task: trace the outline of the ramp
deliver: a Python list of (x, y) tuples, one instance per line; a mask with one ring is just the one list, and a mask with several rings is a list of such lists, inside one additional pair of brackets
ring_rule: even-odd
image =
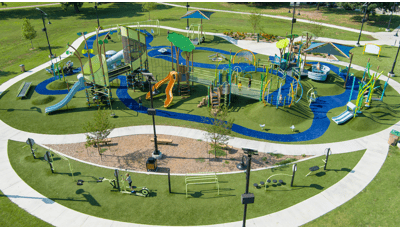
[(84, 78), (82, 74), (80, 74), (76, 77), (78, 78), (78, 82), (76, 82), (65, 98), (58, 103), (52, 106), (46, 108), (45, 111), (46, 114), (58, 110), (66, 105), (79, 90), (80, 88), (84, 87)]
[(355, 116), (354, 115), (353, 113), (349, 111), (346, 111), (344, 112), (338, 116), (334, 117), (332, 117), (332, 119), (334, 122), (338, 124), (342, 124), (346, 122)]

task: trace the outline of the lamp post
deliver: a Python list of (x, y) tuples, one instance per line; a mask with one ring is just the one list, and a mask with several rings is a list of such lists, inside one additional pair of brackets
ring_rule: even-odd
[(53, 76), (54, 78), (55, 76), (55, 72), (54, 67), (52, 61), (53, 55), (51, 50), (51, 46), (50, 45), (48, 36), (47, 31), (45, 24), (45, 18), (44, 20), (45, 16), (48, 20), (48, 24), (51, 24), (50, 20), (47, 18), (47, 14), (39, 8), (36, 8), (37, 10), (41, 12), (42, 19), (44, 28), (41, 30), (45, 32), (48, 44), (50, 54), (51, 68)]
[(96, 5), (99, 3), (95, 2), (95, 6), (94, 7), (96, 11), (96, 14), (98, 27), (100, 27), (98, 14), (97, 10), (98, 6)]
[(45, 24), (45, 18), (44, 20), (45, 16), (48, 20), (48, 24), (51, 24), (50, 20), (47, 18), (47, 14), (45, 12), (38, 8), (35, 8), (41, 12), (43, 24), (44, 26), (45, 27), (41, 30), (45, 32), (47, 40), (50, 53), (50, 57), (52, 60), (53, 56), (50, 45), (48, 36), (47, 31)]
[(360, 28), (360, 32), (356, 46), (358, 46), (359, 48), (360, 44), (361, 43), (359, 43), (361, 35), (364, 22), (366, 21), (365, 18), (368, 6), (368, 3), (366, 3), (362, 6), (365, 6), (364, 17), (363, 15), (361, 30)]
[[(296, 2), (293, 2), (293, 8), (294, 6), (293, 11), (292, 23), (291, 28), (291, 34), (293, 34), (293, 24), (296, 23), (295, 14), (295, 10)], [(292, 1), (291, 4), (292, 6)]]
[(153, 77), (152, 73), (144, 73), (142, 72), (143, 75), (147, 76), (148, 82), (149, 82), (151, 103), (151, 108), (148, 109), (148, 115), (152, 115), (153, 124), (154, 140), (155, 145), (155, 149), (152, 155), (153, 158), (159, 159), (162, 157), (162, 153), (158, 150), (157, 140), (155, 124), (155, 119), (156, 111), (153, 106), (153, 93), (151, 80)]
[(242, 200), (242, 204), (244, 204), (244, 208), (243, 221), (242, 227), (245, 227), (246, 223), (247, 205), (247, 204), (254, 203), (254, 194), (248, 192), (249, 188), (250, 173), (251, 165), (251, 159), (252, 155), (258, 155), (256, 150), (246, 148), (242, 148), (244, 152), (248, 154), (248, 158), (246, 176), (246, 189), (244, 195), (243, 193), (241, 198)]
[(389, 77), (392, 77), (394, 74), (394, 69), (397, 59), (400, 48), (400, 43), (399, 41), (399, 45), (395, 59), (393, 64), (392, 67), (391, 71), (389, 73)]
[[(187, 25), (186, 30), (189, 30), (190, 26), (189, 28), (189, 20), (187, 17)], [(188, 3), (188, 1), (186, 7), (187, 7), (187, 11), (188, 13), (188, 9), (190, 6)]]
[(391, 14), (389, 21), (388, 26), (386, 30), (388, 33), (390, 30), (390, 25), (392, 16), (395, 9), (396, 2), (395, 4), (394, 2)]

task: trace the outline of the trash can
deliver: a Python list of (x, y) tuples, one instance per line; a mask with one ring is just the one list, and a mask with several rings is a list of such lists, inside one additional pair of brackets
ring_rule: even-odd
[(400, 136), (400, 132), (393, 129), (390, 133), (389, 139), (388, 143), (391, 145), (396, 146), (399, 140)]
[(25, 72), (25, 68), (24, 64), (22, 64), (20, 65), (21, 71), (21, 72)]
[(259, 41), (259, 33), (257, 33), (257, 44)]

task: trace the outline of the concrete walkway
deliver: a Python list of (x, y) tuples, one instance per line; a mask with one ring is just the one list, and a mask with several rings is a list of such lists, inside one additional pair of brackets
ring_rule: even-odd
[[(391, 128), (400, 129), (400, 122), (389, 128), (374, 134), (357, 139), (334, 143), (310, 145), (289, 145), (255, 141), (239, 138), (232, 138), (228, 144), (238, 148), (245, 147), (257, 149), (263, 152), (279, 152), (285, 154), (297, 155), (305, 153), (311, 155), (322, 155), (325, 148), (331, 148), (334, 154), (366, 149), (367, 151), (351, 173), (334, 185), (319, 194), (293, 206), (275, 213), (261, 217), (247, 220), (247, 226), (271, 227), (282, 226), (300, 226), (328, 212), (341, 205), (362, 191), (378, 173), (386, 158), (388, 150), (387, 141)], [(61, 135), (49, 135), (30, 133), (15, 129), (0, 121), (0, 128), (2, 132), (0, 139), (0, 184), (0, 190), (19, 206), (34, 215), (53, 225), (65, 227), (79, 226), (86, 227), (104, 226), (115, 227), (119, 226), (132, 227), (147, 226), (108, 220), (83, 214), (60, 205), (38, 193), (26, 184), (15, 172), (10, 165), (7, 152), (7, 140), (25, 141), (29, 137), (34, 139), (37, 143), (44, 144), (71, 143), (85, 142), (85, 134)], [(157, 126), (157, 133), (200, 139), (204, 139), (204, 132), (199, 130), (177, 127)], [(139, 134), (152, 134), (152, 126), (135, 126), (116, 129), (111, 133), (111, 137)], [(8, 81), (0, 86), (0, 91), (4, 91), (18, 81), (49, 66), (50, 62), (39, 66)], [(241, 227), (242, 221), (222, 224), (212, 226), (220, 226)], [(394, 81), (388, 82), (400, 94), (400, 84)], [(81, 36), (72, 44), (75, 48), (84, 40)], [(359, 66), (354, 66), (355, 70), (364, 68)], [(64, 59), (68, 56), (64, 54), (60, 56)]]

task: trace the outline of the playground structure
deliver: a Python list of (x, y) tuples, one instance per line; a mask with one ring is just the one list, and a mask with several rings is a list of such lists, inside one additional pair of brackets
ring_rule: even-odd
[[(188, 38), (190, 33), (191, 37), (190, 35), (190, 41), (195, 45), (199, 45), (200, 43), (204, 42), (205, 38), (205, 34), (203, 34), (203, 19), (210, 20), (210, 16), (215, 12), (206, 11), (202, 10), (196, 10), (194, 11), (188, 11), (185, 15), (180, 18), (183, 19), (192, 19), (196, 18), (201, 20), (201, 24), (191, 24), (189, 28), (188, 29), (187, 36)], [(197, 26), (197, 37), (195, 37), (195, 29)]]
[(330, 71), (330, 68), (324, 65), (321, 65), (319, 62), (317, 65), (313, 65), (312, 67), (312, 71), (308, 71), (308, 78), (309, 78), (316, 81), (325, 81)]
[[(380, 98), (373, 98), (372, 95), (374, 90), (380, 87), (380, 86), (375, 87), (375, 85), (380, 76), (381, 76), (382, 72), (379, 75), (376, 73), (372, 75), (370, 73), (370, 68), (371, 66), (369, 62), (368, 62), (363, 75), (362, 81), (359, 82), (359, 86), (357, 98), (354, 105), (351, 101), (352, 95), (354, 89), (355, 81), (355, 77), (353, 74), (353, 80), (352, 87), (349, 100), (347, 104), (347, 108), (345, 112), (344, 112), (338, 116), (332, 118), (333, 121), (338, 124), (342, 124), (353, 118), (357, 116), (357, 114), (362, 113), (363, 106), (368, 108), (371, 106), (372, 100), (382, 101), (387, 84), (388, 78), (382, 91)], [(369, 80), (365, 82), (366, 76), (369, 76)], [(379, 70), (379, 65), (378, 68)]]
[(217, 173), (205, 173), (202, 175), (196, 175), (186, 174), (185, 177), (186, 196), (187, 199), (188, 195), (188, 185), (193, 185), (212, 184), (216, 184), (218, 191), (218, 195), (220, 194), (219, 191), (219, 185), (218, 178), (216, 174)]
[(245, 49), (241, 49), (243, 50), (240, 50), (236, 53), (235, 54), (232, 61), (232, 64), (243, 62), (247, 63), (250, 65), (256, 66), (256, 59), (254, 54), (252, 51)]
[[(166, 99), (164, 103), (164, 107), (167, 108), (171, 103), (173, 99), (173, 95), (172, 90), (176, 80), (178, 77), (178, 73), (174, 71), (171, 71), (168, 75), (168, 76), (163, 79), (155, 84), (152, 88), (153, 93), (156, 89), (157, 89), (162, 85), (167, 82), (168, 82), (168, 84), (165, 91), (166, 95)], [(150, 99), (151, 96), (149, 91), (146, 95), (146, 100)]]
[[(45, 113), (50, 113), (64, 107), (81, 88), (85, 87), (87, 102), (89, 107), (93, 104), (97, 104), (98, 108), (101, 102), (111, 107), (112, 96), (111, 91), (110, 82), (116, 79), (118, 75), (130, 73), (134, 76), (133, 73), (137, 73), (138, 68), (142, 71), (148, 69), (148, 61), (146, 45), (146, 34), (136, 30), (126, 27), (121, 26), (117, 29), (120, 31), (123, 47), (123, 49), (106, 60), (105, 53), (105, 44), (109, 42), (107, 39), (99, 40), (99, 29), (96, 30), (96, 42), (98, 54), (93, 57), (90, 56), (94, 49), (89, 49), (88, 43), (85, 37), (85, 33), (78, 33), (78, 35), (83, 35), (86, 45), (86, 50), (83, 50), (82, 53), (88, 53), (88, 62), (83, 66), (81, 60), (77, 53), (77, 50), (71, 46), (75, 50), (74, 54), (78, 57), (81, 63), (82, 74), (78, 76), (78, 82), (76, 82), (65, 98), (58, 103), (45, 109)], [(145, 53), (146, 55), (145, 60), (142, 60)], [(105, 37), (110, 33), (109, 31)]]

